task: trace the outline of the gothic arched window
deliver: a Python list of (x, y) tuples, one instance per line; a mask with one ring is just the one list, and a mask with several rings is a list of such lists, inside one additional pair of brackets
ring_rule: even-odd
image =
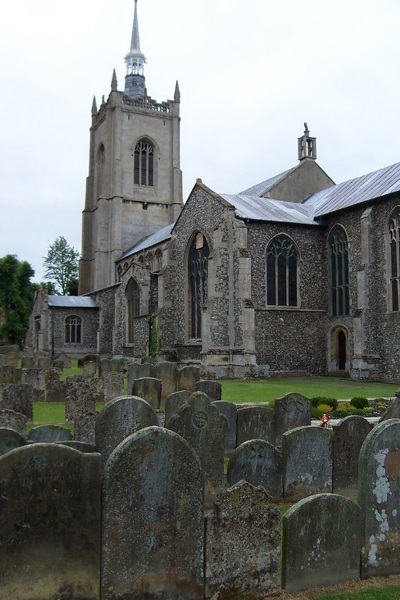
[(126, 287), (125, 293), (127, 304), (127, 324), (128, 342), (133, 344), (134, 340), (134, 318), (140, 316), (140, 287), (135, 279), (131, 278), (128, 283)]
[(298, 252), (295, 244), (290, 238), (282, 234), (274, 238), (267, 247), (266, 264), (267, 302), (268, 306), (298, 306)]
[(82, 343), (82, 320), (79, 316), (71, 315), (65, 319), (65, 343)]
[(395, 312), (399, 311), (400, 297), (400, 208), (397, 208), (392, 214), (389, 221), (389, 233), (390, 255), (390, 270), (389, 274), (390, 296), (390, 309)]
[(189, 334), (192, 339), (201, 339), (202, 309), (207, 304), (208, 290), (208, 266), (209, 248), (206, 240), (202, 233), (197, 233), (192, 242), (189, 250), (188, 259), (188, 278), (189, 300)]
[(343, 228), (337, 225), (333, 229), (329, 237), (330, 268), (331, 290), (331, 312), (333, 316), (348, 315), (349, 313), (349, 255), (348, 248), (349, 248), (347, 236)]
[(136, 144), (134, 151), (134, 184), (145, 186), (154, 186), (154, 148), (150, 141), (144, 138)]

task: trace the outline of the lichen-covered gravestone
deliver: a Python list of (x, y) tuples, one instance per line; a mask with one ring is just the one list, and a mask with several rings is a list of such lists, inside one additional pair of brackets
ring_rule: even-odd
[(69, 440), (72, 438), (71, 431), (65, 427), (53, 425), (42, 425), (31, 429), (28, 435), (28, 441), (36, 443), (49, 443)]
[(169, 395), (165, 400), (165, 426), (168, 427), (171, 420), (178, 412), (181, 407), (186, 403), (190, 397), (192, 393), (188, 390), (183, 390)]
[(0, 427), (10, 428), (24, 436), (27, 424), (27, 420), (26, 416), (21, 413), (14, 411), (11, 409), (0, 409)]
[(361, 516), (360, 508), (352, 501), (336, 494), (318, 494), (302, 500), (289, 509), (283, 518), (282, 573), (283, 586), (287, 593), (295, 593), (314, 587), (328, 586), (359, 579)]
[(333, 431), (333, 492), (347, 496), (356, 497), (358, 488), (358, 474), (359, 456), (362, 445), (366, 437), (373, 427), (365, 418), (357, 415), (351, 415), (341, 420)]
[(237, 428), (237, 410), (236, 406), (232, 402), (218, 401), (213, 401), (214, 405), (217, 407), (221, 414), (225, 416), (228, 422), (228, 427), (225, 438), (224, 449), (226, 454), (232, 452), (236, 448)]
[(213, 402), (220, 401), (222, 394), (222, 386), (219, 382), (211, 380), (201, 380), (196, 382), (196, 390), (205, 393), (209, 398)]
[(177, 391), (177, 365), (174, 363), (166, 361), (154, 364), (153, 377), (159, 379), (162, 385), (161, 396), (161, 401), (163, 401), (170, 395)]
[(381, 423), (368, 434), (361, 449), (359, 467), (359, 503), (363, 516), (361, 571), (362, 578), (377, 576), (386, 576), (399, 573), (400, 555), (400, 419), (391, 419)]
[(280, 447), (282, 443), (282, 436), (285, 432), (298, 427), (311, 425), (311, 401), (300, 394), (294, 393), (290, 393), (283, 397), (276, 399), (274, 406), (275, 426), (276, 437), (275, 441), (275, 445)]
[(161, 401), (161, 380), (155, 378), (147, 377), (143, 377), (133, 381), (133, 395), (137, 396), (145, 400), (155, 409), (159, 409)]
[(178, 390), (185, 390), (196, 391), (196, 382), (200, 380), (200, 369), (196, 366), (190, 365), (178, 369)]
[(15, 449), (26, 445), (26, 441), (22, 435), (16, 431), (5, 427), (0, 427), (0, 456), (10, 451)]
[(278, 450), (268, 442), (264, 440), (250, 440), (240, 445), (232, 454), (229, 461), (227, 475), (229, 484), (232, 485), (243, 479), (254, 486), (262, 486), (267, 493), (275, 500), (280, 500), (283, 494), (282, 461)]
[(123, 374), (118, 372), (109, 372), (104, 378), (104, 400), (107, 402), (123, 394), (123, 387), (124, 383)]
[(202, 478), (199, 461), (193, 449), (176, 433), (157, 427), (150, 427), (126, 438), (111, 455), (106, 465), (103, 480), (102, 555), (101, 582), (101, 600), (142, 600), (146, 599), (203, 600), (204, 535)]
[(273, 408), (266, 406), (255, 406), (253, 407), (239, 408), (237, 414), (237, 444), (238, 446), (244, 442), (253, 439), (263, 439), (275, 445), (275, 431), (274, 412)]
[(206, 579), (205, 598), (250, 600), (262, 599), (280, 590), (281, 527), (279, 511), (269, 505), (267, 495), (261, 487), (256, 488), (243, 481), (223, 492), (218, 498), (213, 511), (209, 513), (206, 519)]

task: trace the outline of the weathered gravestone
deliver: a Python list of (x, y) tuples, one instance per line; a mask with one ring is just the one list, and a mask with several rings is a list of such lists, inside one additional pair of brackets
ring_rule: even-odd
[(95, 437), (96, 445), (102, 455), (105, 464), (114, 448), (127, 437), (141, 429), (151, 426), (158, 426), (158, 420), (156, 412), (152, 408), (145, 400), (134, 396), (122, 396), (113, 399), (104, 406), (97, 416), (95, 428)]
[(12, 451), (0, 457), (0, 589), (2, 598), (53, 600), (57, 598), (66, 598), (84, 600), (98, 599), (100, 558), (100, 512), (101, 458), (99, 454), (85, 454), (58, 444), (39, 444), (26, 446)]
[(293, 502), (314, 494), (326, 492), (332, 492), (332, 431), (319, 427), (310, 426), (296, 428), (285, 433), (282, 437), (282, 454), (284, 479), (283, 483), (285, 501)]
[(47, 443), (63, 441), (70, 440), (72, 436), (70, 430), (66, 428), (60, 426), (52, 425), (42, 425), (32, 428), (28, 435), (27, 439), (29, 442), (40, 443)]
[(240, 445), (231, 455), (228, 466), (227, 477), (229, 484), (232, 485), (243, 479), (254, 486), (262, 486), (269, 496), (275, 500), (281, 500), (283, 493), (282, 461), (278, 450), (268, 442), (264, 440), (250, 440)]
[(83, 365), (83, 375), (86, 377), (92, 377), (95, 375), (97, 367), (96, 362), (92, 361), (85, 361)]
[(21, 369), (30, 369), (35, 367), (35, 360), (33, 356), (23, 356), (21, 360)]
[(100, 377), (104, 378), (106, 375), (112, 371), (110, 360), (110, 359), (105, 358), (101, 358), (99, 362), (99, 377)]
[(185, 390), (196, 391), (196, 382), (200, 380), (200, 368), (196, 366), (190, 365), (192, 366), (186, 366), (178, 369), (178, 390)]
[(343, 419), (334, 427), (333, 434), (333, 492), (347, 496), (356, 497), (358, 488), (358, 474), (359, 456), (362, 445), (366, 437), (373, 427), (365, 418), (356, 415), (352, 415)]
[(145, 400), (155, 409), (159, 409), (161, 401), (161, 381), (158, 379), (147, 377), (142, 378), (138, 379), (133, 382), (133, 395), (137, 396)]
[(400, 508), (399, 504), (400, 492), (400, 419), (392, 419), (383, 422), (374, 428), (367, 436), (361, 449), (359, 464), (359, 503), (363, 516), (361, 571), (361, 577), (366, 578), (374, 576), (386, 576), (399, 573), (400, 557)]
[(400, 400), (399, 395), (397, 390), (396, 395), (396, 397), (391, 403), (380, 418), (380, 422), (381, 422), (394, 418), (400, 418)]
[(141, 360), (141, 364), (145, 364), (147, 363), (153, 365), (154, 365), (157, 363), (157, 359), (154, 357), (149, 356), (145, 356), (140, 359)]
[(128, 366), (127, 379), (127, 391), (129, 395), (131, 395), (133, 390), (133, 383), (135, 379), (139, 379), (142, 375), (140, 371), (141, 364), (135, 362), (131, 362)]
[(31, 385), (27, 384), (16, 383), (14, 384), (0, 384), (0, 409), (10, 409), (25, 415), (28, 420), (32, 422), (33, 416), (33, 389)]
[(81, 441), (75, 440), (65, 440), (67, 441), (62, 441), (58, 442), (58, 443), (74, 449), (84, 453), (97, 453), (98, 451), (95, 445)]
[(218, 409), (222, 415), (226, 417), (228, 423), (228, 427), (225, 438), (224, 446), (224, 450), (226, 454), (231, 452), (236, 448), (237, 426), (237, 410), (236, 405), (231, 402), (219, 401), (214, 401), (213, 403)]
[(75, 421), (85, 416), (94, 414), (96, 410), (96, 403), (104, 402), (103, 380), (100, 378), (68, 377), (66, 383), (66, 392), (65, 417), (67, 421)]
[(19, 383), (21, 380), (21, 370), (14, 367), (5, 365), (6, 366), (0, 366), (0, 384), (10, 384)]
[(205, 393), (209, 398), (213, 402), (221, 400), (222, 392), (222, 386), (219, 382), (211, 380), (201, 380), (196, 382), (196, 390)]
[(150, 427), (126, 438), (112, 453), (106, 465), (103, 480), (103, 493), (101, 595), (102, 600), (142, 600), (146, 599), (203, 600), (204, 528), (202, 479), (199, 461), (193, 449), (181, 438), (173, 432), (157, 427)]
[(6, 364), (9, 366), (13, 367), (18, 368), (20, 359), (18, 350), (13, 352), (8, 352), (6, 356)]
[(21, 413), (15, 411), (10, 409), (0, 409), (0, 427), (4, 427), (12, 429), (16, 431), (22, 435), (24, 435), (26, 430), (27, 420), (26, 416)]
[(10, 451), (23, 446), (26, 445), (26, 441), (22, 435), (15, 430), (4, 427), (0, 427), (0, 456)]
[(0, 354), (0, 369), (5, 366), (6, 366), (7, 361), (6, 359), (6, 355), (2, 354)]
[(191, 391), (187, 390), (182, 390), (168, 396), (165, 401), (165, 426), (169, 429), (169, 424), (172, 418), (178, 413), (180, 408), (185, 404), (186, 404), (192, 393)]
[(61, 374), (62, 370), (58, 368), (53, 366), (50, 368), (48, 368), (44, 370), (44, 375), (46, 383), (50, 381), (59, 381), (60, 379)]
[(54, 380), (49, 380), (46, 384), (46, 401), (49, 402), (63, 403), (66, 399), (67, 386), (67, 382)]
[(237, 444), (238, 446), (244, 442), (253, 439), (263, 439), (275, 445), (275, 433), (274, 412), (273, 408), (266, 406), (254, 406), (252, 407), (239, 408), (237, 412)]
[(163, 401), (170, 395), (177, 391), (177, 365), (174, 363), (166, 361), (158, 363), (154, 365), (153, 372), (153, 377), (159, 379), (162, 385), (161, 394), (161, 401)]
[(243, 481), (221, 493), (213, 508), (215, 509), (206, 516), (206, 580), (205, 599), (231, 600), (235, 598), (242, 600), (260, 600), (279, 591), (280, 587), (281, 531), (280, 515), (278, 510), (269, 506), (267, 495), (261, 487), (256, 488)]
[(104, 377), (104, 401), (107, 402), (113, 399), (122, 395), (124, 390), (124, 384), (123, 373), (111, 372)]
[(352, 501), (336, 494), (318, 494), (302, 500), (289, 509), (283, 518), (282, 575), (283, 588), (289, 593), (296, 593), (313, 587), (330, 586), (360, 578), (359, 562), (360, 553), (361, 512), (359, 507)]
[(52, 360), (51, 357), (45, 356), (40, 356), (42, 357), (38, 357), (37, 362), (38, 368), (42, 369), (46, 369), (51, 368), (52, 364)]
[(298, 427), (311, 425), (311, 401), (300, 394), (294, 393), (290, 393), (283, 397), (276, 399), (274, 406), (275, 426), (276, 437), (275, 444), (279, 448), (282, 444), (282, 436), (285, 432)]
[(178, 414), (169, 422), (169, 428), (180, 434), (192, 446), (200, 460), (203, 473), (205, 488), (205, 500), (207, 506), (226, 482), (224, 474), (224, 443), (226, 432), (228, 426), (226, 418), (221, 414), (215, 405), (211, 404), (207, 396), (200, 392), (193, 392), (189, 399), (179, 410)]
[(74, 425), (74, 436), (75, 440), (89, 444), (94, 445), (95, 443), (95, 428), (97, 417), (97, 413), (93, 413), (75, 417), (73, 421)]

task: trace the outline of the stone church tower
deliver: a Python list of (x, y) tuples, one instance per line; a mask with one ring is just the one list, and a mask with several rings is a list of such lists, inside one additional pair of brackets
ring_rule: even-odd
[(137, 8), (136, 0), (130, 50), (125, 57), (127, 71), (124, 91), (118, 91), (116, 74), (114, 70), (111, 85), (111, 92), (107, 100), (102, 102), (98, 110), (94, 97), (92, 108), (92, 123), (90, 133), (90, 152), (85, 205), (82, 222), (82, 252), (80, 267), (80, 295), (103, 288), (116, 283), (115, 261), (141, 239), (176, 220), (182, 208), (182, 176), (180, 168), (180, 94), (177, 82), (175, 88), (174, 99), (158, 103), (147, 94), (144, 72), (145, 57), (140, 48)]

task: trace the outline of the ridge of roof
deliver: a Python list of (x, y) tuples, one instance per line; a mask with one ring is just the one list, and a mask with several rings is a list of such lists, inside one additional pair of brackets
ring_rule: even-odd
[(266, 193), (272, 189), (276, 184), (284, 179), (292, 172), (299, 168), (300, 163), (285, 171), (270, 178), (248, 188), (238, 193), (249, 196), (260, 196)]

